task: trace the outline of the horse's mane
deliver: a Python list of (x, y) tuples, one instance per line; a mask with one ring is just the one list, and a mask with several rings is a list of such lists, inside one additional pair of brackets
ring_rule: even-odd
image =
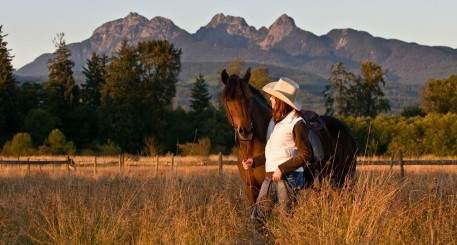
[(259, 102), (260, 102), (265, 106), (270, 107), (270, 106), (266, 99), (260, 91), (252, 86), (252, 85), (249, 84), (249, 88), (251, 92), (254, 97), (258, 98)]

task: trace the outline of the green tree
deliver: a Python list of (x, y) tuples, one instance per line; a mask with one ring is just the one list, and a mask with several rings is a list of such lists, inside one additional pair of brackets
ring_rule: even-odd
[(262, 89), (265, 85), (271, 81), (269, 74), (269, 69), (267, 68), (259, 67), (261, 68), (256, 68), (252, 70), (250, 79), (249, 83), (255, 88), (263, 92)]
[(344, 64), (340, 62), (336, 66), (332, 65), (331, 70), (331, 75), (329, 79), (331, 82), (331, 84), (325, 86), (323, 94), (325, 101), (326, 111), (325, 115), (335, 115), (333, 114), (342, 115), (349, 115), (349, 98), (347, 95), (350, 89), (350, 84), (356, 77), (353, 73), (346, 71)]
[(101, 88), (105, 82), (106, 72), (106, 67), (108, 63), (108, 58), (105, 54), (101, 56), (94, 52), (89, 60), (87, 60), (87, 65), (82, 69), (86, 79), (85, 84), (82, 85), (81, 94), (81, 102), (75, 114), (80, 116), (77, 119), (79, 120), (78, 137), (79, 141), (77, 143), (81, 146), (87, 148), (95, 141), (98, 135), (97, 114), (97, 110), (100, 106)]
[(100, 128), (101, 142), (106, 142), (109, 138), (119, 145), (123, 151), (138, 153), (144, 149), (145, 139), (151, 137), (161, 141), (166, 137), (164, 128), (168, 127), (165, 119), (169, 113), (176, 90), (176, 85), (181, 65), (181, 50), (176, 49), (166, 41), (153, 41), (139, 42), (137, 46), (129, 46), (125, 40), (119, 49), (113, 56), (106, 69), (106, 80), (101, 89), (101, 105), (98, 118)]
[(5, 141), (17, 132), (18, 128), (18, 122), (16, 94), (16, 82), (15, 78), (12, 73), (13, 69), (11, 62), (13, 57), (9, 53), (10, 51), (7, 47), (7, 43), (4, 39), (7, 35), (3, 35), (2, 26), (0, 24), (0, 145), (2, 145)]
[(123, 151), (129, 151), (133, 152), (141, 147), (142, 137), (145, 134), (143, 116), (141, 112), (142, 107), (139, 102), (141, 98), (140, 86), (142, 69), (141, 68), (138, 54), (135, 47), (131, 46), (125, 41), (123, 41), (119, 50), (115, 52), (111, 58), (111, 62), (106, 68), (106, 77), (105, 82), (101, 88), (101, 105), (98, 114), (98, 123), (101, 135), (100, 142), (106, 142), (110, 139), (120, 146)]
[(152, 108), (158, 109), (159, 112), (164, 110), (164, 108), (172, 105), (172, 100), (176, 93), (176, 84), (178, 80), (178, 76), (181, 69), (181, 57), (182, 53), (181, 49), (176, 49), (174, 45), (165, 40), (152, 40), (150, 41), (140, 41), (138, 44), (138, 52), (142, 69), (141, 80), (141, 92), (145, 103), (152, 106)]
[(390, 106), (389, 101), (386, 97), (380, 85), (385, 86), (384, 76), (387, 71), (383, 70), (381, 66), (372, 62), (366, 61), (361, 63), (361, 73), (355, 81), (355, 83), (352, 87), (353, 95), (353, 113), (357, 116), (369, 116), (374, 117), (380, 113), (390, 111)]
[(419, 116), (423, 117), (427, 114), (423, 111), (423, 109), (416, 105), (412, 105), (414, 106), (410, 106), (404, 107), (401, 113), (401, 116), (406, 117), (412, 117)]
[(91, 57), (91, 58), (87, 60), (87, 66), (83, 67), (83, 71), (82, 71), (86, 78), (85, 84), (82, 85), (81, 96), (81, 100), (82, 104), (94, 108), (98, 107), (100, 104), (100, 96), (101, 98), (100, 89), (105, 82), (106, 70), (106, 66), (108, 62), (108, 57), (105, 55), (100, 56), (94, 52)]
[(24, 119), (23, 126), (22, 125), (23, 130), (29, 133), (32, 139), (35, 144), (42, 144), (49, 134), (55, 127), (57, 123), (57, 119), (52, 116), (49, 112), (42, 108), (36, 108), (28, 111)]
[(445, 114), (449, 112), (453, 113), (457, 113), (457, 75), (452, 75), (446, 79), (433, 79), (427, 80), (424, 86), (420, 90), (420, 95), (422, 106), (425, 112), (430, 113), (438, 113)]
[(59, 129), (56, 129), (52, 130), (48, 137), (45, 141), (43, 146), (41, 148), (40, 146), (40, 151), (45, 154), (57, 155), (68, 154), (72, 154), (76, 151), (76, 147), (72, 141), (67, 141), (65, 136)]
[(240, 74), (241, 72), (241, 70), (245, 64), (243, 60), (239, 58), (236, 59), (231, 61), (228, 66), (227, 70), (228, 74)]
[(367, 116), (375, 117), (378, 113), (391, 111), (388, 99), (384, 98), (384, 93), (381, 87), (385, 85), (384, 76), (386, 71), (382, 70), (381, 66), (369, 61), (361, 62), (361, 75), (356, 75), (346, 71), (343, 64), (339, 63), (336, 67), (332, 67), (332, 71), (330, 77), (331, 85), (327, 86), (323, 92), (324, 97), (327, 110), (327, 114), (331, 115), (335, 113), (340, 115)]
[(21, 156), (31, 155), (34, 151), (34, 149), (32, 139), (30, 135), (26, 133), (17, 133), (13, 138), (9, 150), (11, 155), (18, 157)]
[(201, 112), (208, 108), (209, 108), (210, 104), (211, 95), (209, 93), (206, 82), (202, 74), (198, 74), (200, 75), (196, 78), (196, 81), (193, 86), (191, 90), (190, 101), (190, 106), (194, 112), (200, 113)]
[(72, 70), (74, 66), (74, 62), (70, 60), (71, 52), (66, 45), (63, 32), (56, 35), (53, 41), (56, 49), (53, 56), (48, 61), (49, 78), (45, 85), (46, 86), (47, 96), (46, 106), (48, 111), (57, 119), (57, 125), (68, 138), (79, 142), (80, 128), (81, 119), (78, 111), (79, 97), (79, 88), (75, 83)]
[(74, 62), (70, 60), (71, 52), (66, 45), (64, 37), (64, 33), (58, 33), (53, 41), (56, 49), (53, 57), (48, 60), (49, 78), (47, 82), (47, 87), (55, 92), (57, 96), (61, 99), (64, 104), (76, 104), (79, 99), (79, 90), (77, 86), (73, 77), (73, 72)]
[(43, 87), (43, 83), (28, 82), (24, 82), (17, 87), (17, 92), (18, 110), (20, 113), (20, 117), (23, 117), (31, 110), (39, 108), (45, 108), (44, 102), (47, 101), (46, 92)]

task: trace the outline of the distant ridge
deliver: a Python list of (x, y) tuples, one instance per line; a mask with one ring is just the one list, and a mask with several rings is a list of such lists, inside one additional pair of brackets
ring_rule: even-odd
[[(81, 71), (92, 52), (110, 54), (118, 48), (122, 40), (126, 40), (130, 43), (135, 43), (141, 40), (158, 39), (164, 39), (168, 40), (183, 50), (182, 63), (221, 62), (227, 62), (236, 58), (255, 64), (289, 68), (327, 78), (332, 64), (339, 62), (344, 62), (348, 68), (357, 70), (361, 61), (370, 60), (379, 64), (385, 69), (389, 70), (387, 80), (404, 84), (423, 84), (428, 78), (441, 78), (457, 72), (457, 50), (446, 47), (433, 47), (404, 42), (399, 40), (374, 37), (367, 32), (350, 29), (333, 29), (324, 35), (319, 36), (299, 28), (291, 17), (285, 14), (281, 15), (269, 28), (262, 27), (258, 29), (248, 25), (244, 18), (227, 15), (220, 13), (216, 14), (207, 25), (202, 27), (195, 33), (191, 34), (175, 25), (172, 20), (162, 17), (155, 17), (150, 20), (136, 13), (129, 13), (126, 17), (104, 23), (94, 31), (91, 37), (78, 43), (72, 43), (68, 45), (72, 53), (71, 59), (75, 61), (75, 72)], [(24, 77), (42, 77), (48, 74), (46, 63), (52, 54), (42, 54), (33, 61), (17, 70), (14, 74)]]

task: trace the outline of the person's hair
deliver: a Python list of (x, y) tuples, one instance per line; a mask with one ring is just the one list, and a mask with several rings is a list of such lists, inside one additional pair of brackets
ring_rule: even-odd
[(275, 123), (277, 123), (279, 122), (294, 109), (293, 107), (281, 100), (276, 97), (275, 100), (275, 108), (272, 108), (272, 116)]

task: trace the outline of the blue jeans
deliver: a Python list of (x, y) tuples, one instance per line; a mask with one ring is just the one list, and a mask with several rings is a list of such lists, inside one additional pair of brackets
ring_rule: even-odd
[(295, 171), (287, 174), (284, 174), (282, 180), (278, 181), (272, 181), (271, 177), (266, 177), (263, 182), (252, 214), (250, 223), (260, 232), (262, 233), (266, 232), (265, 227), (266, 221), (273, 208), (276, 203), (279, 203), (280, 211), (286, 214), (292, 214), (292, 210), (296, 203), (296, 196), (299, 190), (303, 188), (304, 184), (303, 173)]

